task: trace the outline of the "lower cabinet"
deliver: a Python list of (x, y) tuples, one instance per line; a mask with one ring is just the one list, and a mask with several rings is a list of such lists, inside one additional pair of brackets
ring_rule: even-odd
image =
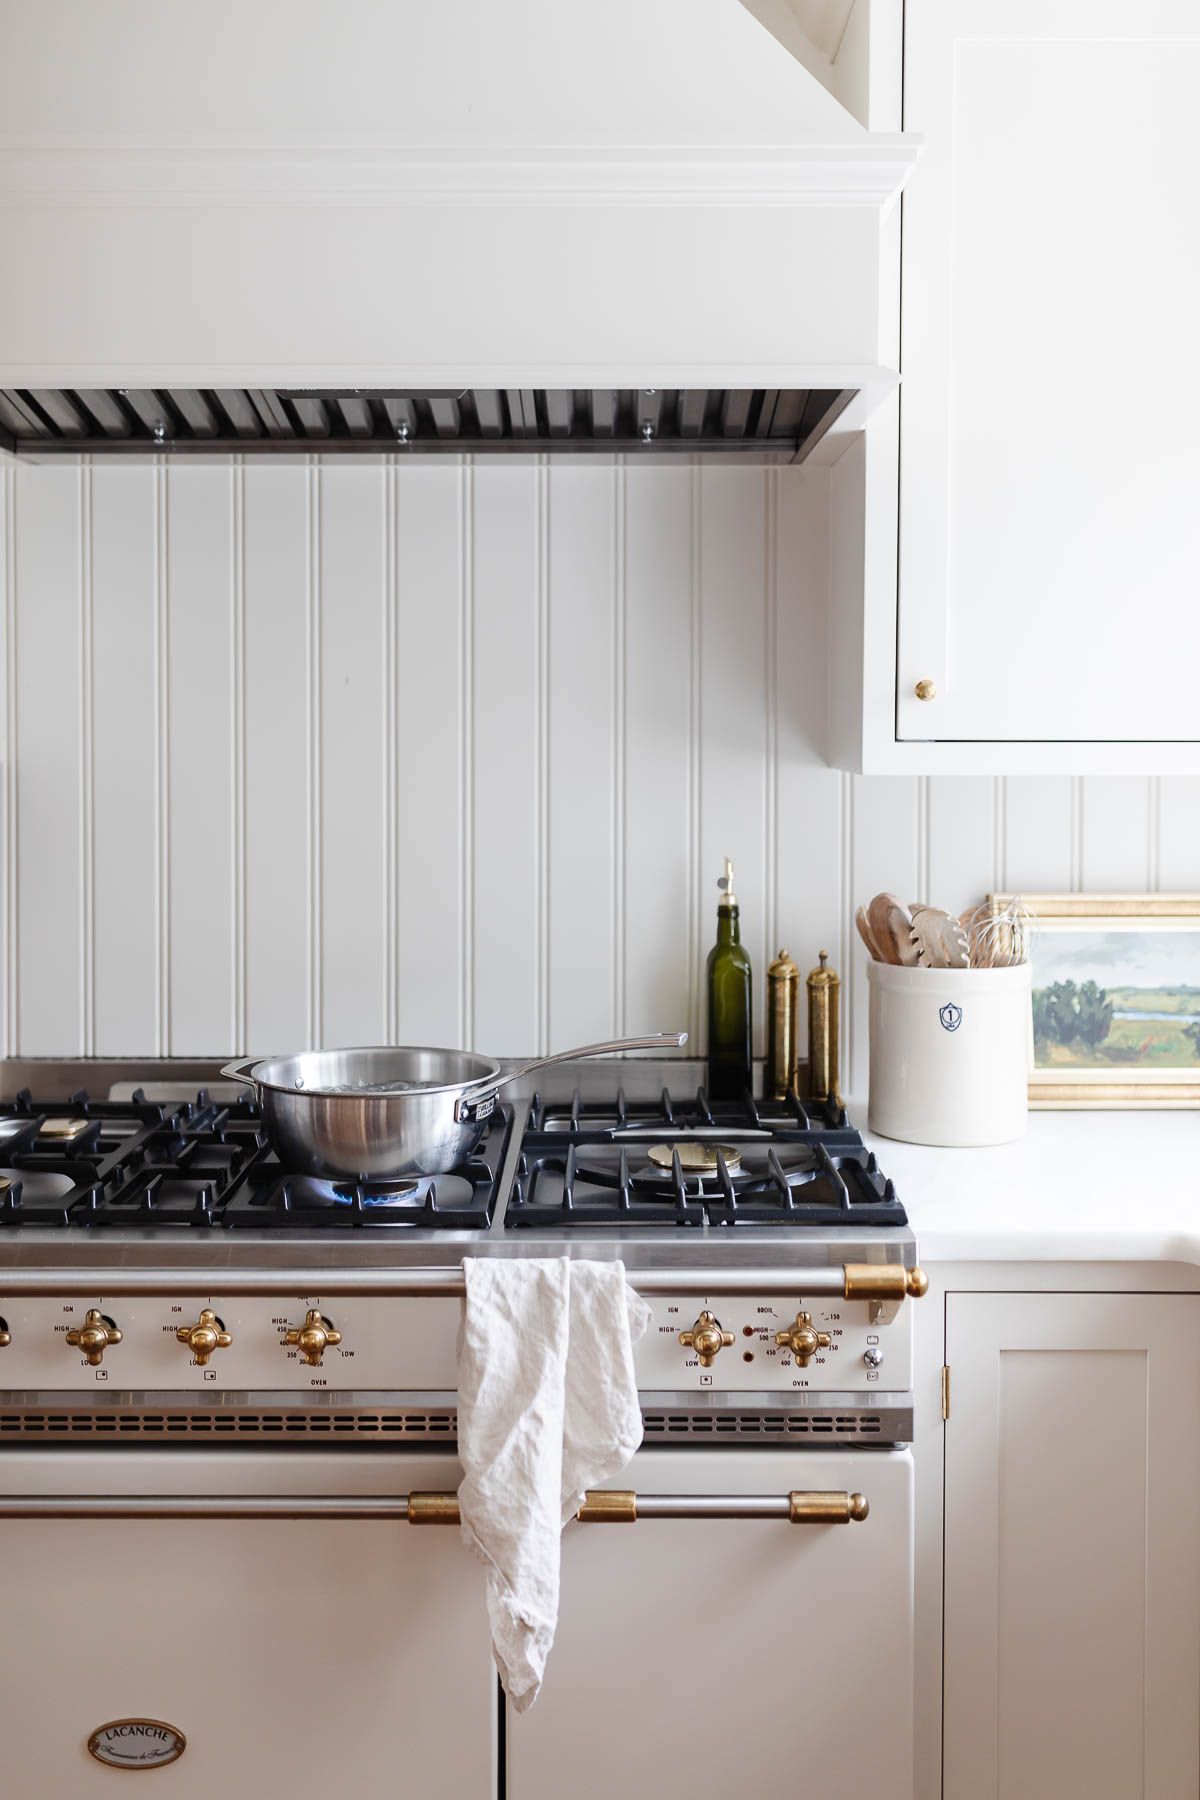
[(947, 1297), (946, 1345), (952, 1407), (945, 1435), (943, 1800), (1065, 1800), (1195, 1800), (1200, 1782), (1200, 1295), (950, 1293)]

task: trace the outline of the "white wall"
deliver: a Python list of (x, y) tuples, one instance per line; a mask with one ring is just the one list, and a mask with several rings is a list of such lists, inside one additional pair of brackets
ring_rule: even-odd
[(702, 1027), (702, 961), (711, 937), (721, 856), (734, 856), (746, 936), (758, 975), (781, 942), (807, 967), (824, 946), (848, 977), (850, 1088), (865, 1089), (865, 984), (848, 924), (853, 904), (885, 885), (958, 908), (992, 888), (1200, 889), (1200, 779), (850, 778), (819, 764), (824, 723), (828, 524), (825, 473), (506, 459), (379, 466), (358, 461), (144, 465), (49, 463), (3, 471), (3, 1044), (7, 1054), (201, 1054), (377, 1040), (460, 1043), (508, 1055), (641, 1028)]

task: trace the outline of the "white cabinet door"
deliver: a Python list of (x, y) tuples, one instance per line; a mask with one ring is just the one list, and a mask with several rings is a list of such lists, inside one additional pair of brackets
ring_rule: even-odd
[(944, 1650), (944, 1800), (1064, 1800), (1194, 1800), (1200, 1786), (1200, 1296), (1045, 1294), (949, 1294), (946, 1304), (951, 1413), (946, 1430)]
[[(0, 1698), (0, 1790), (8, 1800), (105, 1800), (123, 1791), (121, 1777), (88, 1754), (89, 1736), (109, 1722), (136, 1719), (164, 1722), (187, 1740), (181, 1759), (153, 1777), (148, 1790), (182, 1800), (345, 1796), (347, 1800), (490, 1800), (496, 1791), (496, 1683), (488, 1637), (482, 1571), (454, 1528), (414, 1527), (399, 1520), (9, 1518), (0, 1531), (0, 1590), (5, 1648)], [(0, 1452), (0, 1484), (5, 1494), (380, 1494), (456, 1487), (459, 1474), (452, 1457), (311, 1453), (137, 1451)]]
[(805, 1526), (778, 1521), (646, 1520), (635, 1524), (569, 1525), (565, 1534), (559, 1627), (541, 1695), (530, 1711), (507, 1720), (508, 1800), (693, 1800), (702, 1795), (738, 1800), (802, 1791), (827, 1800), (872, 1800), (884, 1793), (908, 1799), (912, 1790), (912, 1465), (908, 1452), (788, 1453), (750, 1450), (642, 1452), (621, 1482), (643, 1492), (783, 1492), (794, 1488), (859, 1489), (869, 1498), (870, 1516), (860, 1524)]
[[(1200, 738), (1194, 671), (1200, 663), (1200, 253), (1194, 108), (1200, 87), (1200, 7), (1188, 0), (906, 0), (904, 129), (924, 135), (924, 152), (903, 197), (902, 393), (897, 735), (900, 740), (1191, 744)], [(935, 683), (934, 699), (916, 697), (921, 681)]]

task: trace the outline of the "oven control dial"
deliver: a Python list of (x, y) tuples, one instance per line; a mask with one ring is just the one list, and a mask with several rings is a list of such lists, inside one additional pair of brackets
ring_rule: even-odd
[(685, 1348), (694, 1350), (702, 1367), (710, 1367), (721, 1349), (733, 1345), (734, 1334), (721, 1328), (719, 1322), (710, 1311), (705, 1310), (700, 1313), (691, 1330), (680, 1333), (679, 1342)]
[(82, 1350), (88, 1364), (92, 1366), (99, 1366), (102, 1362), (105, 1349), (122, 1342), (122, 1334), (113, 1321), (95, 1309), (89, 1309), (86, 1313), (83, 1325), (74, 1327), (67, 1332), (65, 1340), (68, 1345)]
[(816, 1350), (830, 1348), (831, 1336), (828, 1332), (818, 1331), (813, 1326), (811, 1314), (803, 1311), (797, 1313), (794, 1323), (787, 1328), (776, 1333), (776, 1344), (790, 1351), (798, 1367), (807, 1367)]
[(202, 1366), (207, 1364), (211, 1355), (218, 1349), (228, 1348), (233, 1342), (232, 1336), (225, 1328), (223, 1323), (211, 1309), (201, 1309), (197, 1322), (193, 1325), (179, 1327), (176, 1332), (177, 1340), (189, 1348), (197, 1364)]
[(325, 1348), (341, 1344), (341, 1334), (319, 1311), (310, 1309), (307, 1314), (304, 1327), (287, 1329), (284, 1340), (285, 1344), (299, 1349), (304, 1360), (311, 1365), (320, 1365)]

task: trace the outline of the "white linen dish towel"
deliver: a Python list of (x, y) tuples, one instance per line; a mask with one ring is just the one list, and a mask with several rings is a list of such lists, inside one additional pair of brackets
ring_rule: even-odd
[(650, 1323), (651, 1309), (627, 1284), (623, 1263), (559, 1259), (465, 1258), (466, 1294), (458, 1358), (458, 1441), (464, 1477), (458, 1492), (462, 1535), (487, 1568), (487, 1600), (493, 1650), (506, 1692), (519, 1713), (537, 1698), (557, 1624), (562, 1527), (582, 1503), (585, 1490), (625, 1468), (641, 1442), (642, 1426), (631, 1349)]

